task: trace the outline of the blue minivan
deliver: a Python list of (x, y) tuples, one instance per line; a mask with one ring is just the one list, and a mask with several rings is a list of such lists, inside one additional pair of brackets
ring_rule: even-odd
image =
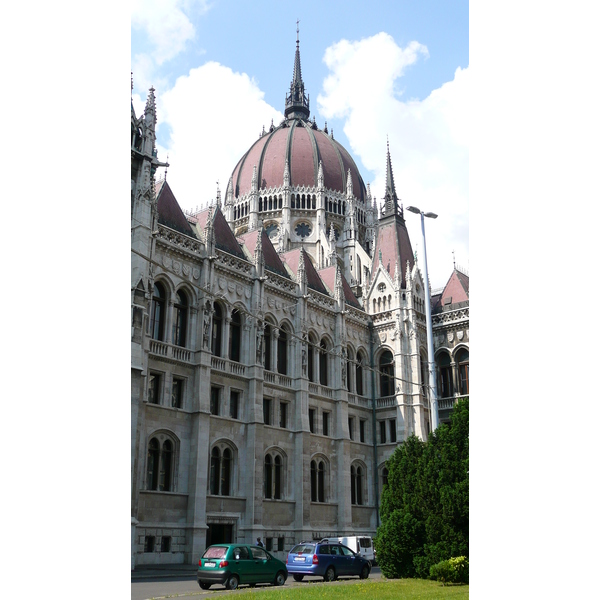
[(306, 576), (320, 576), (326, 581), (333, 581), (340, 576), (358, 576), (362, 579), (368, 578), (371, 570), (371, 563), (346, 546), (337, 542), (328, 540), (306, 541), (295, 545), (288, 554), (286, 562), (287, 570), (293, 577), (295, 581), (301, 581)]

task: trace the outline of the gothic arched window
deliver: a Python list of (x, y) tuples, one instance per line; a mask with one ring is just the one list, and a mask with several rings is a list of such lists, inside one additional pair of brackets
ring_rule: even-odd
[(458, 365), (458, 377), (459, 393), (464, 395), (469, 394), (469, 353), (467, 349), (463, 348), (459, 350), (456, 356), (456, 362)]
[[(167, 491), (173, 491), (174, 487), (173, 477), (175, 461), (175, 446), (172, 440), (164, 439), (165, 435), (151, 437), (148, 446), (146, 472), (146, 489), (150, 490)], [(162, 444), (158, 439), (163, 439)]]
[(380, 392), (382, 397), (390, 396), (394, 394), (394, 369), (393, 356), (391, 351), (387, 350), (382, 353), (379, 363), (380, 377)]
[(272, 329), (270, 323), (266, 323), (264, 330), (264, 369), (271, 372), (271, 351)]
[(283, 327), (279, 329), (279, 337), (277, 341), (277, 369), (278, 373), (284, 374), (288, 374), (288, 359), (287, 355), (288, 345), (288, 331)]
[(311, 460), (311, 501), (316, 502), (325, 502), (325, 476), (326, 468), (323, 460)]
[(176, 295), (176, 301), (174, 307), (173, 335), (172, 337), (174, 345), (184, 347), (186, 343), (186, 334), (188, 314), (188, 303), (186, 294), (180, 290)]
[(230, 325), (229, 338), (229, 359), (236, 362), (240, 362), (241, 332), (241, 315), (239, 310), (235, 309), (232, 312)]
[(232, 451), (227, 447), (223, 448), (216, 446), (211, 451), (210, 463), (209, 486), (209, 494), (216, 495), (229, 496), (231, 489), (231, 482), (233, 463)]
[(213, 356), (221, 356), (222, 354), (221, 344), (222, 336), (222, 322), (223, 320), (221, 307), (218, 303), (214, 303), (214, 308), (212, 328), (212, 343), (211, 348)]
[(328, 354), (327, 345), (324, 339), (320, 342), (319, 365), (319, 371), (320, 381), (321, 385), (328, 386)]
[(151, 322), (150, 326), (151, 330), (151, 336), (153, 339), (162, 341), (164, 340), (165, 318), (165, 311), (166, 293), (163, 285), (155, 282), (154, 287), (151, 312)]

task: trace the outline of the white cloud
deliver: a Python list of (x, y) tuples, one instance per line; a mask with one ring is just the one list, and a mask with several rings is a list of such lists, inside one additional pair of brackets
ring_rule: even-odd
[[(388, 136), (396, 191), (406, 207), (411, 204), (440, 215), (436, 220), (426, 219), (427, 253), (430, 281), (434, 288), (444, 286), (451, 272), (453, 249), (458, 265), (468, 267), (468, 123), (469, 69), (457, 69), (454, 79), (435, 90), (424, 100), (402, 100), (396, 89), (406, 67), (415, 63), (420, 56), (428, 56), (427, 48), (413, 41), (405, 49), (399, 48), (388, 34), (381, 33), (353, 44), (344, 40), (327, 49), (324, 59), (331, 72), (324, 82), (324, 93), (317, 98), (320, 111), (325, 118), (342, 117), (351, 152), (360, 158), (365, 167), (377, 175), (371, 185), (372, 194), (381, 200), (385, 186), (385, 167), (386, 135)], [(406, 212), (405, 216), (412, 244), (419, 257), (423, 256), (419, 216)]]
[(193, 22), (194, 18), (206, 13), (210, 7), (208, 0), (133, 0), (132, 5), (131, 22), (134, 29), (142, 30), (146, 33), (151, 50), (144, 54), (137, 54), (134, 59), (133, 70), (145, 86), (153, 78), (156, 67), (180, 54), (185, 48), (187, 43), (194, 39), (196, 32)]
[(258, 138), (263, 126), (269, 128), (272, 118), (276, 126), (283, 118), (283, 114), (263, 101), (264, 94), (247, 74), (235, 72), (215, 62), (210, 62), (191, 70), (187, 76), (179, 77), (172, 89), (157, 97), (158, 122), (170, 128), (171, 133), (167, 148), (158, 148), (159, 157), (164, 161), (168, 153), (170, 165), (167, 178), (181, 207), (189, 209), (204, 205), (216, 196), (218, 180), (224, 202), (227, 184), (235, 166), (241, 157)]

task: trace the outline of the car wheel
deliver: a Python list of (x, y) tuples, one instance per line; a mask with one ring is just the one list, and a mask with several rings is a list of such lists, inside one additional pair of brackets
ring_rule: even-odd
[(303, 580), (304, 576), (305, 575), (298, 574), (294, 574), (293, 577), (296, 582), (299, 582)]
[(211, 586), (211, 585), (212, 584), (200, 581), (199, 580), (199, 584), (200, 588), (204, 590), (208, 590)]
[(369, 575), (370, 570), (368, 566), (366, 564), (362, 569), (360, 575), (360, 579), (367, 579)]
[(226, 584), (226, 588), (230, 590), (236, 590), (239, 584), (239, 579), (237, 575), (231, 575)]
[(336, 576), (334, 568), (332, 566), (328, 567), (324, 575), (324, 580), (330, 582), (335, 580)]
[(275, 587), (276, 586), (281, 586), (285, 584), (286, 578), (285, 574), (283, 571), (279, 571), (276, 575), (274, 582)]

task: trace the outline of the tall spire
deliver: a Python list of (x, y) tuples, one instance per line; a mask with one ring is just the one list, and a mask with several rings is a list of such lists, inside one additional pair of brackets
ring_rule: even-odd
[(299, 19), (297, 22), (297, 36), (295, 57), (293, 75), (292, 81), (290, 87), (290, 94), (286, 94), (285, 103), (285, 118), (301, 118), (308, 119), (310, 113), (309, 106), (309, 97), (307, 93), (305, 96), (304, 85), (302, 78), (300, 58), (299, 41)]
[(389, 139), (387, 142), (387, 154), (386, 177), (386, 185), (384, 198), (385, 214), (386, 217), (392, 214), (398, 214), (398, 198), (396, 193), (392, 170), (389, 146)]

